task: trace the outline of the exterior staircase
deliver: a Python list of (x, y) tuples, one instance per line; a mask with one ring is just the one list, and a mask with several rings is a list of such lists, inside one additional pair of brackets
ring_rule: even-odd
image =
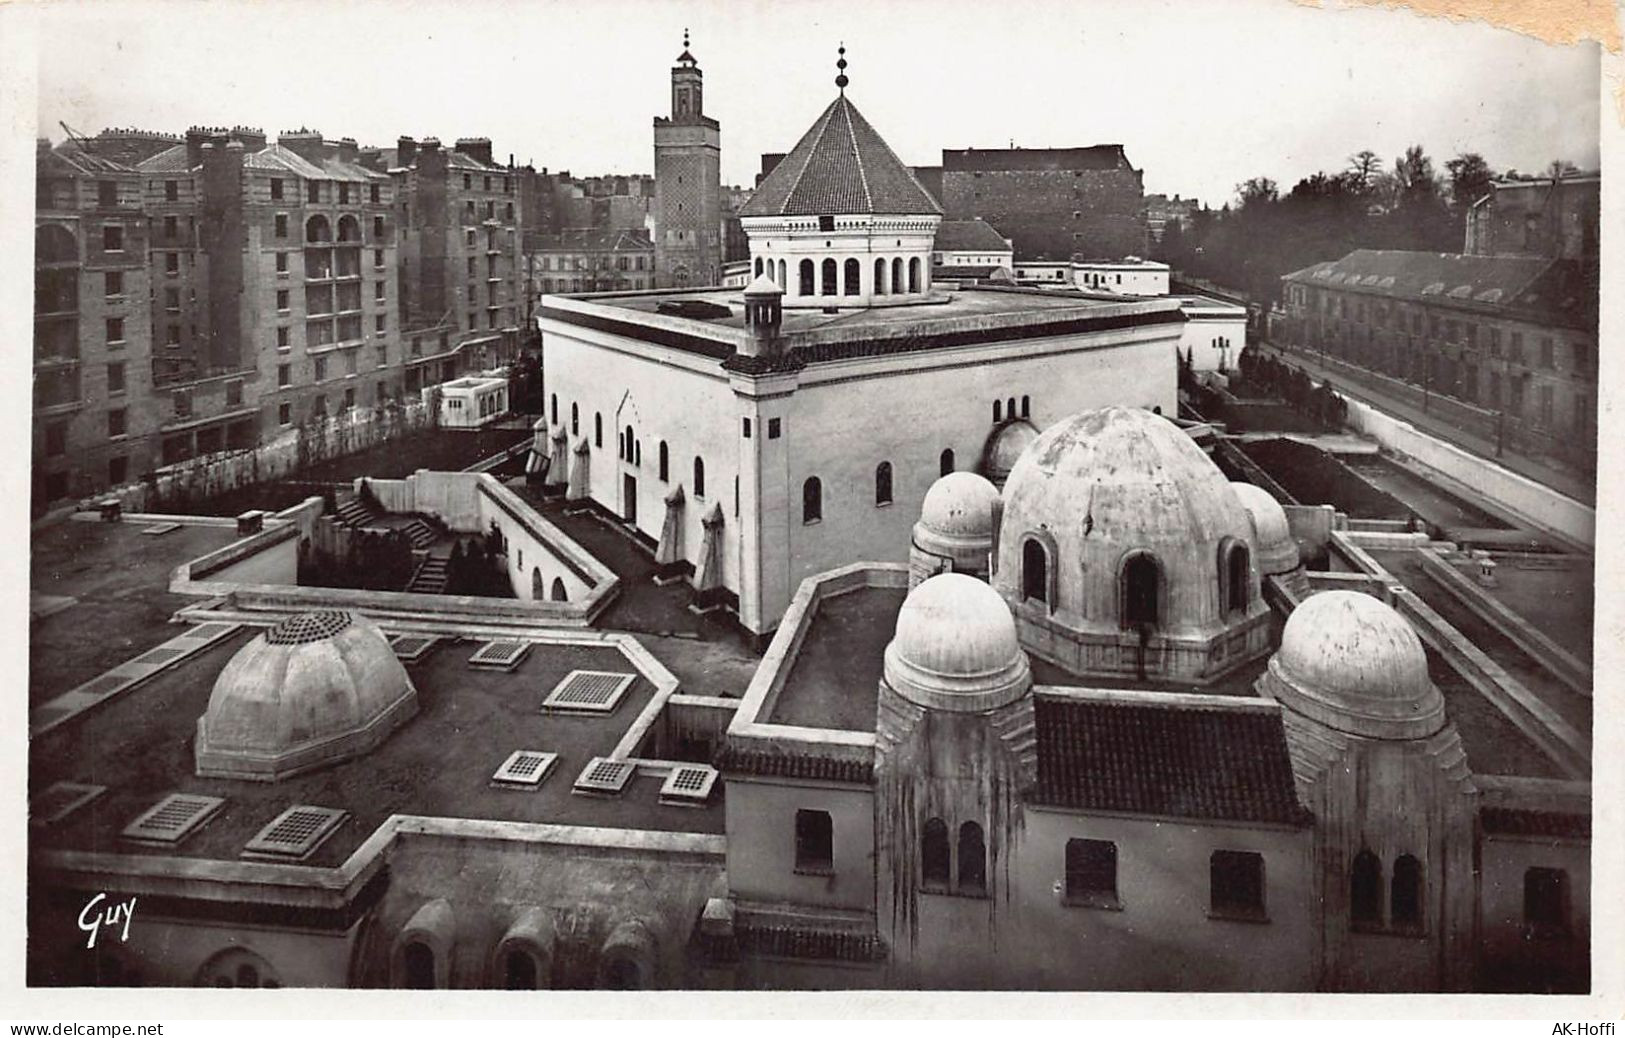
[(406, 589), (407, 593), (426, 594), (439, 594), (444, 591), (447, 581), (447, 559), (443, 557), (429, 556), (418, 568)]
[(372, 525), (383, 515), (377, 509), (358, 495), (352, 494), (339, 501), (336, 516), (339, 522), (351, 528), (360, 528)]
[(421, 518), (414, 518), (410, 523), (400, 528), (408, 537), (411, 541), (414, 549), (425, 550), (434, 544), (439, 538), (438, 532)]

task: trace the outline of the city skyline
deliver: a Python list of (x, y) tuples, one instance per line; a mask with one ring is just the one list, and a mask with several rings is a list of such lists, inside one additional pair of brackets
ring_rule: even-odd
[[(473, 21), (431, 4), (404, 15), (368, 3), (322, 14), (327, 39), (367, 38), (369, 45), (306, 83), (284, 76), (246, 78), (240, 71), (279, 61), (310, 38), (302, 1), (191, 10), (187, 75), (174, 76), (173, 20), (140, 3), (94, 10), (67, 4), (41, 16), (41, 55), (73, 43), (89, 60), (40, 65), (39, 134), (60, 138), (59, 121), (89, 135), (113, 125), (180, 133), (188, 125), (256, 124), (270, 133), (305, 126), (387, 148), (397, 136), (490, 136), (498, 158), (586, 175), (651, 171), (648, 120), (666, 109), (665, 78), (687, 28), (707, 80), (707, 112), (722, 122), (722, 180), (749, 186), (764, 152), (782, 152), (833, 92), (835, 46), (847, 44), (852, 97), (908, 164), (935, 165), (943, 148), (1120, 144), (1145, 175), (1146, 193), (1183, 194), (1217, 207), (1249, 176), (1271, 176), (1285, 193), (1301, 176), (1342, 168), (1348, 155), (1368, 147), (1386, 162), (1420, 142), (1439, 170), (1459, 151), (1478, 151), (1495, 171), (1539, 172), (1556, 158), (1597, 167), (1598, 51), (1593, 44), (1558, 48), (1478, 23), (1450, 23), (1387, 11), (1318, 11), (1260, 0), (1242, 5), (1204, 2), (1128, 12), (1119, 5), (1032, 5), (1030, 20), (965, 7), (908, 5), (881, 13), (852, 4), (704, 7), (646, 4), (614, 25), (614, 71), (602, 69), (602, 46), (583, 46), (606, 29), (586, 11), (546, 3), (503, 12), (516, 24), (504, 39), (536, 41), (534, 47), (493, 45)], [(1033, 62), (1027, 53), (1033, 20), (1056, 24), (1052, 62)], [(534, 86), (513, 93), (519, 103), (469, 108), (461, 97), (501, 98), (529, 63)], [(1272, 51), (1295, 59), (1236, 62), (1266, 31)], [(119, 92), (100, 90), (93, 78), (121, 65)], [(1164, 53), (1177, 73), (1144, 68), (1146, 53)], [(442, 56), (432, 65), (406, 62), (423, 47)], [(1428, 105), (1410, 104), (1424, 69)], [(604, 118), (580, 120), (595, 104), (612, 106)], [(784, 24), (805, 14), (803, 29), (787, 34)], [(1325, 75), (1327, 60), (1343, 65), (1342, 75)], [(415, 90), (397, 89), (408, 71)], [(933, 23), (906, 15), (930, 10)]]

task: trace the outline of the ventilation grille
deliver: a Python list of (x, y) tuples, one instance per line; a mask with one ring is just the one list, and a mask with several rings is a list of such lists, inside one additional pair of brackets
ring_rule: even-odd
[(47, 787), (29, 801), (29, 824), (37, 828), (49, 827), (56, 824), (106, 791), (106, 786), (67, 782), (56, 782)]
[(207, 622), (196, 625), (190, 629), (182, 636), (197, 639), (211, 639), (221, 635), (236, 625), (213, 622)]
[(283, 860), (302, 860), (310, 856), (346, 819), (348, 813), (342, 810), (304, 805), (298, 805), (288, 809), (266, 826), (247, 843), (242, 853), (244, 857)]
[(612, 713), (634, 680), (634, 675), (626, 673), (576, 670), (566, 675), (553, 689), (542, 704), (543, 709), (549, 710)]
[(133, 662), (157, 667), (168, 663), (184, 654), (185, 650), (177, 648), (161, 647), (150, 650), (137, 658)]
[(470, 657), (469, 662), (472, 666), (509, 670), (515, 669), (531, 647), (529, 642), (508, 640), (497, 640), (486, 643)]
[(537, 788), (551, 771), (557, 759), (557, 754), (534, 750), (519, 750), (510, 755), (492, 777), (492, 783), (523, 788)]
[(204, 825), (224, 804), (223, 798), (177, 793), (168, 796), (140, 815), (121, 832), (125, 838), (142, 843), (164, 845), (175, 845)]
[(162, 522), (141, 529), (140, 533), (144, 535), (155, 536), (159, 536), (171, 533), (180, 529), (182, 524), (174, 522)]
[(296, 614), (285, 619), (274, 626), (266, 634), (266, 641), (271, 644), (296, 645), (316, 642), (332, 637), (347, 628), (353, 620), (350, 613), (337, 610), (329, 610)]
[(396, 657), (404, 662), (417, 662), (427, 656), (438, 643), (439, 639), (430, 636), (404, 635), (394, 635), (389, 641)]
[(690, 805), (702, 805), (709, 801), (718, 773), (716, 769), (703, 765), (682, 765), (673, 769), (662, 786), (659, 795), (660, 802)]
[(618, 761), (602, 757), (592, 759), (576, 780), (573, 787), (575, 792), (590, 793), (617, 794), (623, 791), (635, 772), (635, 764), (629, 761)]

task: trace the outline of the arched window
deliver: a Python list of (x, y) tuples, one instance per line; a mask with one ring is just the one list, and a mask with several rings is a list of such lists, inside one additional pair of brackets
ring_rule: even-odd
[(635, 440), (633, 442), (633, 456), (632, 461), (635, 466), (641, 467), (641, 443)]
[(892, 260), (892, 286), (891, 290), (893, 294), (902, 294), (904, 291), (904, 273), (903, 260), (899, 257)]
[(1403, 855), (1395, 860), (1391, 883), (1390, 920), (1392, 925), (1400, 927), (1419, 927), (1422, 921), (1422, 869), (1418, 859), (1410, 855)]
[(503, 987), (507, 990), (534, 990), (538, 988), (538, 971), (536, 959), (523, 949), (510, 947), (503, 957)]
[(924, 823), (921, 844), (921, 872), (922, 884), (927, 887), (947, 888), (950, 882), (950, 850), (947, 826), (942, 819), (933, 817)]
[(1001, 422), (1003, 418), (1003, 408), (1002, 401), (996, 399), (993, 403), (993, 421), (996, 425)]
[(763, 260), (759, 257), (754, 259), (753, 270), (754, 277), (760, 277), (763, 272)]
[(978, 823), (969, 820), (960, 826), (958, 846), (958, 888), (961, 893), (986, 893), (986, 871), (985, 844), (982, 830)]
[(545, 580), (539, 568), (533, 568), (532, 579), (532, 600), (540, 601), (544, 599), (546, 587)]
[(693, 463), (693, 489), (696, 497), (705, 497), (705, 470), (703, 458), (696, 456)]
[(804, 481), (803, 490), (803, 524), (821, 521), (822, 515), (822, 490), (820, 480), (816, 477), (811, 477)]
[(811, 296), (815, 294), (815, 271), (814, 262), (810, 259), (803, 259), (799, 266), (799, 296)]
[(556, 393), (551, 395), (550, 404), (551, 423), (556, 425), (558, 422), (558, 402)]
[(306, 227), (306, 243), (326, 243), (332, 240), (331, 225), (325, 216), (318, 214), (308, 219)]
[(859, 261), (854, 258), (848, 258), (843, 265), (844, 295), (856, 295), (860, 294), (861, 267)]
[(917, 293), (921, 290), (920, 285), (920, 261), (918, 257), (914, 257), (909, 260), (908, 271), (908, 291), (911, 293)]
[(1035, 538), (1030, 538), (1023, 543), (1022, 556), (1023, 573), (1022, 582), (1024, 598), (1040, 602), (1047, 603), (1049, 583), (1048, 578), (1049, 562), (1047, 550), (1043, 543)]
[(939, 458), (939, 475), (944, 476), (956, 471), (955, 455), (952, 449), (944, 449)]
[(49, 224), (37, 227), (35, 263), (49, 263), (72, 262), (78, 260), (78, 249), (76, 237), (71, 231), (59, 225)]
[(669, 457), (667, 445), (665, 441), (661, 441), (658, 446), (657, 464), (658, 464), (658, 479), (663, 482), (668, 481), (669, 477)]
[(632, 427), (629, 424), (624, 431), (624, 457), (626, 461), (631, 462), (635, 461), (634, 446), (634, 435)]
[(1030, 418), (1030, 397), (1025, 395), (1021, 399), (1021, 418)]
[(1013, 420), (1017, 417), (1016, 400), (1012, 395), (1007, 401), (1005, 406), (1006, 414), (1009, 419)]
[(595, 413), (594, 420), (594, 442), (596, 447), (602, 448), (603, 442), (603, 423), (601, 413)]
[(571, 435), (579, 435), (579, 413), (577, 404), (571, 403)]
[(1246, 544), (1230, 543), (1225, 550), (1223, 586), (1224, 596), (1224, 609), (1228, 612), (1243, 611), (1247, 609), (1250, 596), (1249, 579), (1250, 574), (1249, 553)]
[(781, 288), (788, 292), (787, 275), (787, 266), (785, 260), (779, 260), (777, 266), (778, 268), (777, 281)]
[(606, 987), (610, 990), (641, 990), (644, 985), (641, 967), (631, 956), (615, 956), (606, 964), (604, 977)]
[(360, 242), (359, 224), (354, 216), (346, 214), (340, 218), (338, 225), (338, 242)]
[(549, 596), (552, 601), (563, 602), (567, 601), (567, 593), (565, 585), (561, 578), (553, 578)]
[(1159, 591), (1160, 569), (1153, 555), (1145, 552), (1136, 552), (1125, 562), (1122, 574), (1122, 611), (1123, 625), (1130, 628), (1156, 626), (1160, 615)]
[(877, 258), (874, 263), (874, 280), (873, 295), (885, 295), (888, 281), (886, 260), (882, 258)]
[(1353, 924), (1371, 926), (1380, 925), (1382, 886), (1381, 864), (1375, 854), (1368, 850), (1361, 850), (1353, 860), (1350, 876), (1350, 919)]
[(406, 944), (403, 952), (404, 986), (409, 989), (433, 989), (435, 985), (435, 958), (433, 950), (424, 942), (415, 940)]
[(877, 506), (892, 503), (893, 498), (892, 479), (892, 465), (888, 462), (882, 462), (877, 467), (875, 474), (875, 502)]
[(822, 264), (820, 294), (825, 295), (835, 295), (839, 292), (837, 288), (838, 264), (834, 258), (826, 258)]

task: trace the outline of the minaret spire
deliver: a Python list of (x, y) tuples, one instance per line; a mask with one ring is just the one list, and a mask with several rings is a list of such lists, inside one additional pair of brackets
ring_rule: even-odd
[(843, 40), (838, 49), (839, 58), (837, 62), (838, 74), (835, 80), (837, 86), (844, 95), (844, 88), (848, 85), (849, 80), (844, 71), (848, 64), (844, 56), (845, 52), (844, 42)]

